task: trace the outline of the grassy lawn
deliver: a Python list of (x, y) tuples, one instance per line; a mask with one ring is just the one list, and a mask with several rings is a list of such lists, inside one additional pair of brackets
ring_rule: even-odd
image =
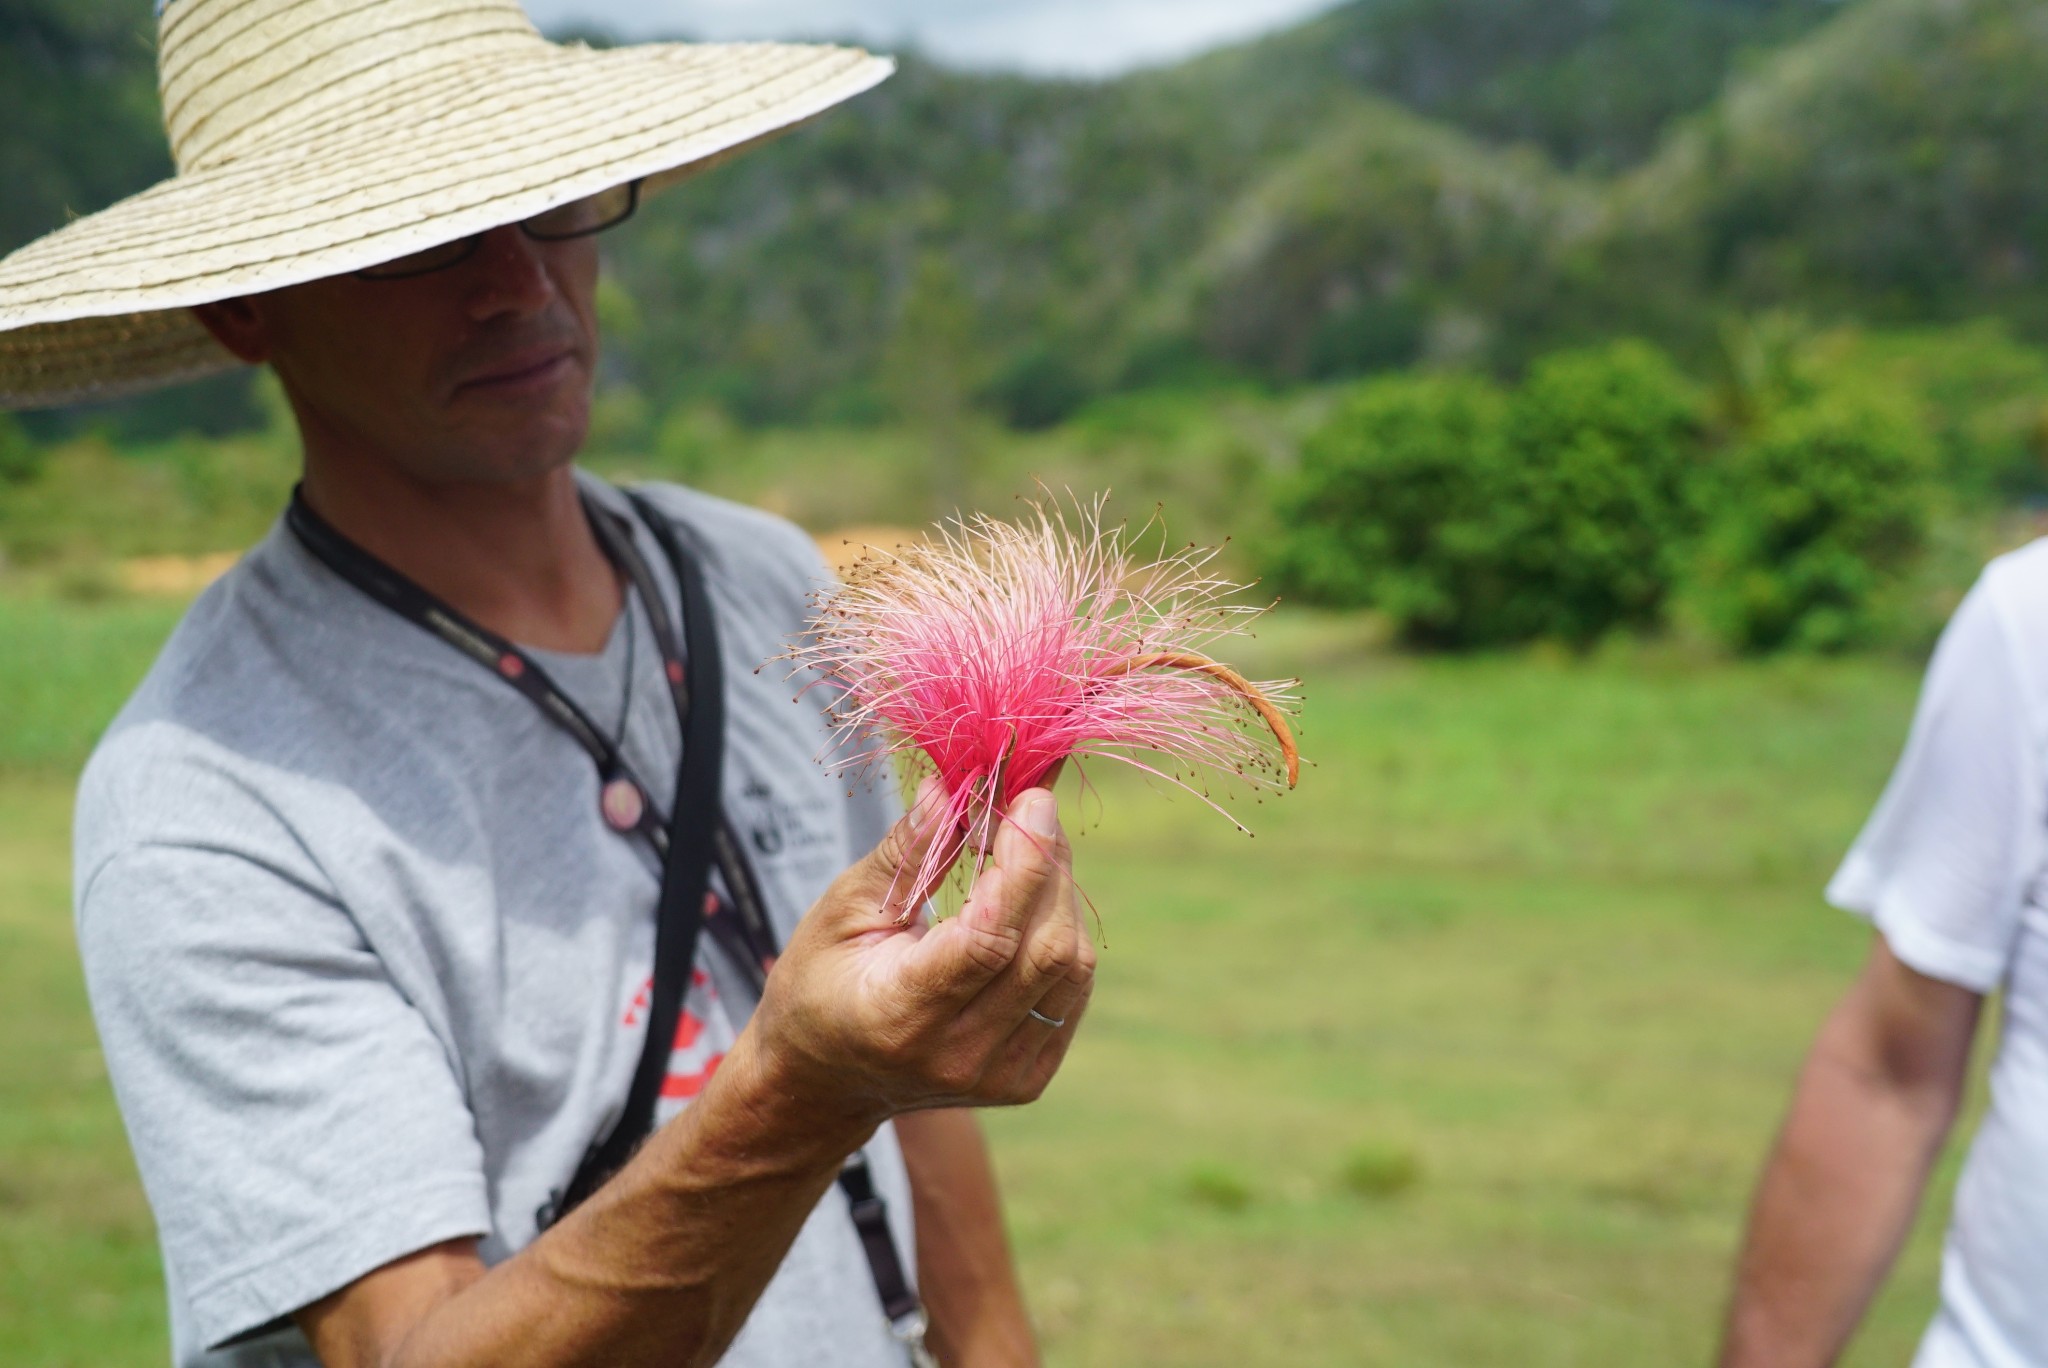
[[(1916, 672), (1893, 662), (1712, 663), (1642, 650), (1576, 663), (1533, 657), (1459, 662), (1392, 660), (1369, 651), (1354, 623), (1297, 617), (1275, 623), (1253, 663), (1306, 675), (1308, 772), (1299, 795), (1254, 809), (1252, 842), (1195, 807), (1107, 775), (1080, 845), (1081, 874), (1107, 930), (1102, 981), (1084, 1040), (1041, 1107), (991, 1117), (1028, 1287), (1055, 1365), (1543, 1365), (1704, 1363), (1749, 1187), (1809, 1034), (1864, 952), (1866, 933), (1819, 903), (1818, 888), (1873, 799), (1904, 733)], [(161, 607), (0, 607), (0, 1071), (0, 1361), (29, 1366), (161, 1364), (166, 1354), (152, 1231), (94, 1048), (69, 930), (66, 837), (73, 767), (171, 618)], [(1945, 1183), (1850, 1362), (1900, 1364), (1930, 1312)]]

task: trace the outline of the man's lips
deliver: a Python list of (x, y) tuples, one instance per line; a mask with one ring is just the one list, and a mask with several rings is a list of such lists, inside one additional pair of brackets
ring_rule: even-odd
[(520, 354), (508, 359), (485, 372), (458, 383), (454, 392), (459, 395), (477, 392), (503, 393), (542, 388), (553, 384), (573, 360), (573, 349), (550, 349)]

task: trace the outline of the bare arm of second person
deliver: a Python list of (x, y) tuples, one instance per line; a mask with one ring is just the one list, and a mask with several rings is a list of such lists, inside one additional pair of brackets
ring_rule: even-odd
[[(440, 1247), (384, 1267), (298, 1315), (325, 1368), (449, 1368), (515, 1362), (543, 1368), (711, 1365), (729, 1345), (843, 1160), (885, 1120), (906, 1112), (1030, 1102), (1041, 1094), (1061, 1063), (1092, 988), (1095, 958), (1067, 871), (1068, 852), (1051, 793), (1022, 794), (961, 914), (930, 929), (898, 927), (901, 893), (923, 853), (911, 818), (831, 887), (792, 937), (754, 1017), (701, 1097), (588, 1202), (516, 1256), (486, 1271), (471, 1241)], [(1029, 1017), (1032, 1007), (1069, 1025), (1056, 1031)]]
[(1983, 998), (1973, 991), (1921, 975), (1898, 960), (1880, 935), (1860, 976), (1826, 1021), (1805, 1063), (1785, 1125), (1762, 1177), (1753, 1207), (1720, 1362), (1723, 1368), (1822, 1368), (1838, 1359), (1887, 1273), (1914, 1219), (1927, 1179), (1957, 1114)]
[(931, 1322), (929, 1346), (945, 1368), (1038, 1368), (1040, 1358), (1012, 1262), (993, 1170), (979, 1124), (971, 1111), (931, 1111), (901, 1117), (897, 1126), (911, 1182), (917, 1232), (918, 1282)]

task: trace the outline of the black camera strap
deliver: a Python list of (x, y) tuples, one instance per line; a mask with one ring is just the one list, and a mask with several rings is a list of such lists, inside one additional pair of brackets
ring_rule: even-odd
[[(601, 815), (613, 830), (645, 839), (663, 862), (648, 1029), (624, 1108), (612, 1129), (592, 1144), (568, 1184), (537, 1214), (543, 1230), (582, 1203), (627, 1163), (652, 1130), (701, 933), (708, 928), (759, 996), (779, 949), (761, 889), (721, 803), (725, 727), (722, 663), (715, 620), (701, 571), (661, 513), (635, 492), (625, 495), (667, 559), (680, 592), (683, 641), (679, 643), (657, 583), (634, 544), (630, 523), (584, 496), (584, 510), (604, 552), (642, 601), (653, 628), (681, 728), (682, 755), (667, 819), (617, 746), (529, 655), (374, 557), (321, 518), (295, 489), (285, 521), (302, 546), (340, 577), (397, 615), (434, 635), (513, 686), (586, 751), (599, 771)], [(864, 1153), (850, 1156), (839, 1177), (890, 1328), (919, 1368), (932, 1362), (924, 1347), (925, 1313), (907, 1274)], [(712, 866), (717, 865), (733, 907), (708, 897)], [(709, 822), (683, 819), (701, 813), (718, 814)]]

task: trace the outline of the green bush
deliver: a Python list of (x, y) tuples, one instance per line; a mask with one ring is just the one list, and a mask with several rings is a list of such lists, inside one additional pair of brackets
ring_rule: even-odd
[(1301, 471), (1279, 495), (1279, 530), (1267, 557), (1270, 575), (1283, 594), (1331, 606), (1374, 606), (1389, 615), (1410, 644), (1450, 647), (1486, 644), (1503, 590), (1496, 575), (1500, 552), (1494, 496), (1503, 482), (1505, 400), (1491, 384), (1475, 378), (1400, 376), (1365, 383), (1304, 446)]
[(1255, 1194), (1250, 1184), (1234, 1169), (1214, 1164), (1202, 1164), (1189, 1170), (1184, 1179), (1184, 1193), (1194, 1203), (1222, 1212), (1234, 1214), (1244, 1211), (1252, 1204)]
[(1699, 587), (1704, 618), (1728, 646), (1751, 653), (1781, 650), (1836, 651), (1875, 643), (1886, 634), (1889, 600), (1928, 543), (1935, 494), (1933, 445), (1910, 414), (1885, 395), (1841, 388), (1769, 416), (1725, 455), (1711, 489), (1715, 514), (1702, 546)]
[(11, 416), (0, 412), (0, 484), (25, 484), (36, 476), (42, 463), (43, 451)]
[(1371, 605), (1388, 614), (1409, 644), (1447, 648), (1485, 647), (1548, 637), (1585, 647), (1615, 628), (1655, 626), (1682, 568), (1694, 521), (1690, 490), (1701, 460), (1700, 404), (1692, 388), (1661, 353), (1641, 343), (1622, 343), (1549, 357), (1511, 396), (1470, 378), (1397, 377), (1367, 383), (1305, 446), (1301, 473), (1280, 498), (1281, 531), (1269, 563), (1284, 592), (1331, 606)]
[(1416, 1186), (1424, 1175), (1420, 1158), (1407, 1147), (1380, 1142), (1360, 1146), (1346, 1158), (1339, 1172), (1339, 1184), (1347, 1192), (1361, 1198), (1382, 1200), (1400, 1196)]
[(1513, 587), (1495, 633), (1503, 641), (1551, 637), (1583, 648), (1617, 628), (1653, 628), (1661, 622), (1666, 601), (1685, 569), (1687, 547), (1695, 526), (1691, 488), (1703, 453), (1701, 399), (1665, 355), (1645, 343), (1627, 342), (1559, 354), (1539, 361), (1511, 403), (1507, 425), (1510, 483), (1501, 495), (1500, 516), (1506, 575)]
[(216, 441), (192, 437), (124, 451), (93, 435), (48, 448), (31, 477), (18, 483), (0, 482), (0, 548), (9, 562), (25, 568), (144, 555), (209, 553), (244, 549), (262, 537), (282, 509), (299, 470), (296, 449), (279, 438), (260, 434)]
[(1941, 483), (1961, 500), (1988, 507), (2048, 497), (2048, 350), (2016, 340), (2006, 326), (1991, 319), (1956, 326), (1876, 333), (1844, 328), (1816, 339), (1806, 347), (1802, 362), (1821, 387), (1858, 386), (1897, 395), (1916, 404), (1919, 422), (1930, 435)]

